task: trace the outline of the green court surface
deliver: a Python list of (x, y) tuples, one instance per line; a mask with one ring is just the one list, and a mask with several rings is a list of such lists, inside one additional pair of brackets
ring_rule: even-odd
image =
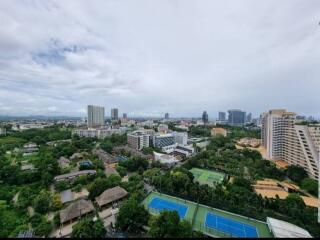
[(174, 197), (156, 192), (151, 192), (142, 203), (148, 209), (151, 214), (156, 215), (160, 213), (155, 211), (151, 208), (149, 206), (151, 202), (154, 198), (158, 198), (173, 202), (174, 203), (182, 204), (188, 207), (184, 220), (186, 220), (192, 224), (193, 230), (199, 231), (209, 236), (216, 237), (235, 237), (229, 235), (226, 233), (207, 227), (205, 224), (206, 217), (208, 213), (210, 213), (241, 223), (256, 227), (257, 231), (259, 237), (264, 238), (272, 238), (273, 236), (265, 222), (260, 221), (235, 214), (203, 205), (200, 204), (198, 205), (194, 202), (189, 201), (179, 198)]
[(214, 186), (213, 185), (218, 183), (222, 183), (225, 178), (226, 175), (224, 173), (216, 171), (210, 170), (201, 169), (197, 168), (192, 168), (190, 171), (193, 175), (196, 181), (197, 181), (201, 184), (206, 184), (210, 186)]

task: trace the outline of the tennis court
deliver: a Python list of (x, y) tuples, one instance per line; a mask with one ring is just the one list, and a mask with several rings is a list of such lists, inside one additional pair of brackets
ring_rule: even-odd
[(185, 216), (188, 209), (189, 208), (185, 205), (171, 201), (156, 197), (157, 198), (153, 198), (151, 202), (149, 204), (149, 208), (155, 209), (156, 211), (160, 212), (165, 210), (172, 211), (177, 211), (181, 219), (183, 219)]
[(205, 226), (216, 230), (221, 231), (227, 234), (229, 234), (233, 237), (246, 238), (258, 238), (258, 235), (256, 227), (236, 221), (236, 220), (229, 219), (212, 213), (207, 213), (205, 222)]
[[(246, 238), (254, 237), (256, 238), (261, 237), (266, 238), (273, 237), (266, 223), (228, 212), (218, 209), (213, 208), (183, 199), (156, 192), (152, 192), (144, 199), (143, 203), (150, 213), (157, 216), (161, 211), (166, 210), (171, 211), (176, 210), (181, 218), (192, 224), (193, 230), (201, 232), (208, 236), (215, 237), (248, 237)], [(215, 222), (219, 222), (219, 225)]]
[(225, 178), (225, 174), (221, 172), (210, 170), (201, 169), (197, 168), (192, 168), (190, 171), (193, 175), (196, 181), (197, 181), (201, 184), (206, 184), (210, 186), (212, 186), (217, 183), (222, 183)]

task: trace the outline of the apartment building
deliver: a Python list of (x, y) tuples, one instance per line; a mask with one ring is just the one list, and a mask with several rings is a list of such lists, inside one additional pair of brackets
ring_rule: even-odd
[(111, 111), (111, 120), (118, 120), (118, 109), (116, 108), (112, 108)]
[(307, 171), (309, 176), (317, 180), (319, 176), (319, 162), (320, 140), (320, 125), (301, 125), (296, 118), (296, 114), (292, 112), (288, 112), (284, 109), (275, 109), (263, 114), (261, 136), (262, 145), (266, 148), (266, 154), (268, 158), (276, 160), (283, 160), (292, 165), (298, 165), (302, 167)]
[(105, 123), (105, 111), (104, 107), (98, 106), (88, 105), (87, 108), (87, 124), (89, 128), (95, 127), (99, 127), (104, 125)]
[(145, 147), (149, 147), (150, 145), (150, 136), (151, 138), (150, 132), (149, 132), (142, 130), (138, 130), (131, 133), (132, 134), (127, 134), (127, 142), (129, 146), (137, 150), (140, 150), (144, 148)]

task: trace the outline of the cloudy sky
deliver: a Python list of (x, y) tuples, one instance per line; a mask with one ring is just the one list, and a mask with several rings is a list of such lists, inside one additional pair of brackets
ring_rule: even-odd
[(84, 116), (87, 103), (105, 106), (108, 115), (111, 107), (119, 107), (120, 113), (127, 112), (129, 116), (157, 116), (169, 112), (171, 116), (200, 116), (203, 110), (207, 110), (210, 118), (215, 118), (218, 111), (239, 108), (257, 115), (264, 111), (274, 108), (285, 108), (302, 114), (320, 116), (320, 0), (261, 0), (223, 1), (207, 0), (116, 0), (88, 1), (74, 0), (62, 1), (0, 0), (0, 115), (57, 115)]

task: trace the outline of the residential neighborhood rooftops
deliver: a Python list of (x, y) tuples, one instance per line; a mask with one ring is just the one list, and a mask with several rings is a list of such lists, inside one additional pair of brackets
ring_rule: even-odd
[(123, 198), (128, 194), (126, 190), (118, 186), (116, 186), (116, 187), (105, 190), (100, 196), (96, 197), (96, 201), (97, 203), (100, 207)]
[(55, 177), (54, 178), (55, 181), (58, 181), (71, 179), (79, 176), (91, 174), (96, 174), (96, 171), (94, 170), (85, 170), (81, 171), (73, 172), (67, 174), (59, 175)]
[(77, 201), (73, 203), (72, 203), (66, 208), (60, 211), (60, 223), (64, 223), (74, 219), (91, 212), (94, 211), (94, 207), (91, 201), (83, 200), (85, 199), (81, 199)]

